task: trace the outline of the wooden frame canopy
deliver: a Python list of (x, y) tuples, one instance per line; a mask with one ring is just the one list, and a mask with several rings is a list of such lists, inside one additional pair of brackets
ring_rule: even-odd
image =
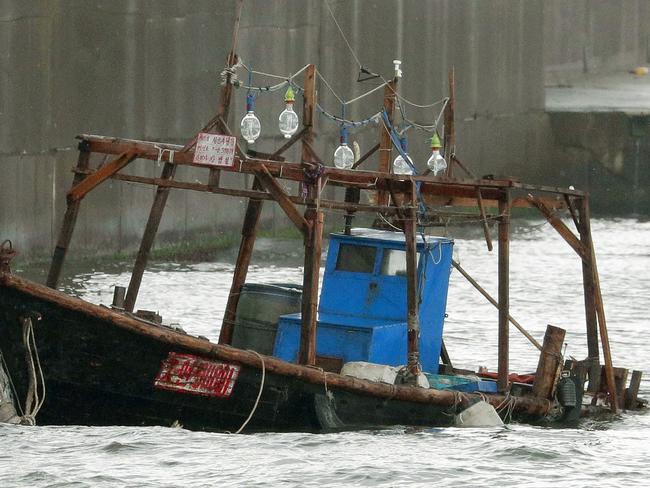
[[(394, 217), (406, 235), (408, 299), (408, 369), (414, 377), (420, 372), (419, 364), (415, 258), (415, 228), (425, 220), (418, 212), (421, 202), (427, 208), (427, 218), (442, 216), (454, 207), (479, 209), (475, 217), (483, 228), (488, 249), (493, 249), (486, 207), (499, 209), (493, 218), (498, 224), (499, 288), (496, 304), (499, 310), (499, 340), (498, 387), (503, 392), (508, 390), (509, 323), (516, 323), (509, 314), (509, 263), (510, 217), (512, 208), (536, 207), (582, 259), (589, 357), (599, 368), (599, 335), (603, 350), (607, 383), (614, 411), (618, 405), (603, 305), (589, 223), (589, 207), (587, 194), (577, 190), (525, 184), (513, 179), (464, 179), (452, 177), (451, 167), (457, 159), (451, 147), (447, 151), (450, 167), (445, 176), (408, 176), (391, 174), (390, 167), (392, 144), (388, 127), (380, 125), (379, 142), (356, 163), (356, 169), (379, 149), (377, 171), (339, 169), (324, 163), (313, 148), (314, 108), (316, 104), (315, 66), (310, 64), (304, 72), (302, 128), (279, 149), (272, 154), (248, 153), (237, 145), (233, 167), (219, 167), (194, 162), (195, 136), (184, 146), (172, 144), (85, 134), (78, 136), (80, 152), (68, 198), (68, 204), (46, 285), (56, 288), (73, 232), (81, 201), (91, 191), (109, 179), (149, 185), (157, 188), (125, 300), (126, 311), (133, 311), (147, 260), (171, 189), (195, 191), (248, 198), (239, 252), (219, 340), (221, 344), (231, 344), (238, 298), (246, 276), (264, 201), (275, 201), (301, 233), (305, 244), (301, 340), (299, 359), (300, 364), (316, 365), (316, 314), (318, 302), (318, 277), (321, 255), (324, 209), (344, 209), (350, 216), (356, 213), (374, 213)], [(231, 135), (227, 121), (233, 85), (227, 82), (222, 88), (219, 112), (201, 131)], [(126, 174), (123, 170), (136, 159), (165, 163), (159, 177)], [(376, 194), (375, 203), (360, 203), (359, 198), (332, 196), (324, 199), (323, 190), (327, 185)], [(255, 175), (252, 188), (227, 188), (221, 185), (221, 172)], [(176, 178), (176, 168), (184, 165), (206, 169), (204, 182), (182, 181)], [(398, 81), (397, 77), (385, 87), (384, 108), (388, 119), (392, 120)], [(282, 154), (297, 142), (301, 143), (301, 160), (296, 162), (283, 161)], [(568, 209), (579, 235), (575, 235), (556, 215), (558, 209)], [(96, 168), (90, 168), (90, 153), (115, 156), (112, 160)], [(302, 189), (301, 194), (291, 195), (279, 184), (279, 180), (298, 182)], [(453, 132), (453, 74), (450, 83), (451, 100), (446, 108), (445, 119)], [(234, 48), (228, 58), (229, 68), (236, 64)], [(444, 134), (448, 144), (455, 144), (455, 134)]]

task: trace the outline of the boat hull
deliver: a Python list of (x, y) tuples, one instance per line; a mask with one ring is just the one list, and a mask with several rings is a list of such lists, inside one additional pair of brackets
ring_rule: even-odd
[[(47, 297), (39, 296), (44, 287), (12, 277), (10, 287), (0, 282), (0, 346), (19, 404), (24, 405), (30, 384), (27, 351), (23, 338), (23, 324), (28, 317), (33, 328), (37, 354), (43, 373), (45, 388), (45, 401), (36, 418), (37, 424), (112, 425), (181, 425), (189, 429), (236, 432), (252, 415), (244, 431), (314, 431), (384, 427), (394, 425), (441, 426), (453, 424), (454, 406), (377, 397), (360, 391), (349, 391), (328, 383), (328, 375), (321, 371), (322, 383), (302, 379), (300, 372), (290, 375), (278, 373), (268, 363), (279, 360), (258, 355), (258, 365), (252, 365), (219, 357), (219, 350), (237, 351), (157, 325), (134, 319), (101, 306), (92, 305), (48, 289)], [(219, 384), (220, 394), (193, 391), (191, 386), (201, 379), (190, 372), (182, 385), (173, 385), (180, 375), (164, 378), (166, 364), (178, 356), (218, 367), (235, 368), (238, 373), (227, 396)], [(124, 327), (124, 320), (137, 323), (137, 327)]]

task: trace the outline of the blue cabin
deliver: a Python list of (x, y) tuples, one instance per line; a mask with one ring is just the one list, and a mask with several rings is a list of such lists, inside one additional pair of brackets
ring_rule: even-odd
[[(319, 304), (316, 345), (317, 363), (327, 370), (339, 370), (343, 364), (354, 360), (394, 366), (407, 364), (407, 297), (405, 241), (403, 233), (369, 229), (353, 229), (350, 235), (331, 234)], [(448, 238), (419, 236), (417, 241), (420, 336), (420, 358), (424, 372), (437, 373), (438, 369), (452, 255), (453, 241)], [(280, 316), (273, 355), (291, 362), (297, 362), (300, 340), (301, 314), (296, 313)]]

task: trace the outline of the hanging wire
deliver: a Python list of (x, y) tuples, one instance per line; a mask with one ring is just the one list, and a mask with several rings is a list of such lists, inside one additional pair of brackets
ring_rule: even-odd
[(328, 112), (319, 105), (321, 104), (316, 104), (317, 110), (323, 115), (327, 118), (336, 122), (336, 123), (345, 125), (351, 127), (356, 127), (363, 126), (367, 125), (371, 123), (377, 123), (381, 116), (381, 112), (378, 112), (365, 119), (358, 121), (351, 120), (338, 116), (332, 114)]
[(325, 5), (326, 5), (330, 15), (335, 24), (338, 29), (340, 34), (347, 46), (350, 52), (360, 69), (364, 68), (352, 47), (344, 33), (334, 14), (330, 5), (329, 0), (325, 0)]
[(341, 98), (331, 86), (328, 81), (327, 81), (319, 70), (317, 70), (316, 73), (319, 78), (326, 86), (334, 96), (340, 103), (344, 105), (345, 103), (343, 99)]

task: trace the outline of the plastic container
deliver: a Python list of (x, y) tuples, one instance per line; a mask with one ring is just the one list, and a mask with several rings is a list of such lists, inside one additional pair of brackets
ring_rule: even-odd
[(259, 284), (247, 283), (243, 285), (236, 314), (232, 345), (241, 349), (251, 349), (266, 355), (272, 355), (277, 331), (278, 320), (281, 315), (299, 312), (301, 308), (302, 291), (301, 286), (297, 285), (280, 283), (276, 284)]

